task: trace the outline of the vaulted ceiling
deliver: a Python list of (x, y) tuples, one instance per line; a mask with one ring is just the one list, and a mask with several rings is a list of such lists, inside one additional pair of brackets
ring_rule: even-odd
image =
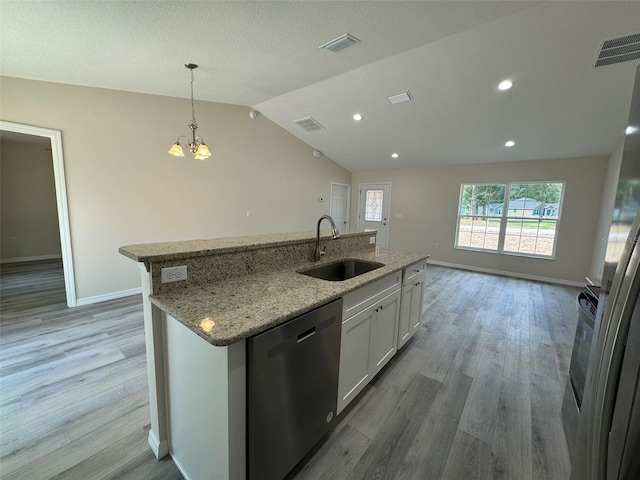
[[(184, 63), (199, 63), (195, 78), (196, 99), (249, 106), (351, 171), (435, 165), (608, 155), (624, 134), (638, 59), (596, 68), (594, 64), (603, 40), (640, 32), (640, 1), (555, 1), (474, 1), (58, 1), (54, 2), (0, 1), (0, 73), (6, 76), (188, 98), (188, 75)], [(348, 32), (361, 41), (337, 54), (317, 47)], [(292, 122), (309, 115), (325, 128), (308, 132)], [(391, 105), (386, 96), (409, 90), (412, 101)], [(507, 78), (514, 84), (509, 91), (498, 91), (497, 84)], [(357, 112), (364, 117), (358, 123), (351, 118)], [(511, 149), (503, 145), (508, 139), (516, 142)], [(209, 139), (205, 125), (200, 125), (201, 134)]]

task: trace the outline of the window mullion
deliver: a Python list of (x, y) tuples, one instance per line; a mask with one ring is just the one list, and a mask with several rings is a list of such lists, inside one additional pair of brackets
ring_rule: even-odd
[(500, 225), (498, 243), (498, 252), (501, 253), (504, 251), (504, 247), (506, 232), (507, 223), (508, 207), (508, 201), (510, 194), (510, 184), (508, 182), (505, 186), (505, 195), (503, 201), (503, 205), (501, 218)]

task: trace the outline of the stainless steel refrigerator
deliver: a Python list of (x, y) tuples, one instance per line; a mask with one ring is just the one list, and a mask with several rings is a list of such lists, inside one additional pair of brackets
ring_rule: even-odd
[(640, 233), (640, 125), (640, 67), (638, 67), (630, 112), (628, 133), (625, 137), (624, 148), (612, 222), (609, 233), (604, 270), (590, 350), (583, 397), (575, 439), (571, 449), (572, 465), (571, 480), (640, 480), (640, 306), (638, 302), (640, 290), (640, 248), (638, 244)]

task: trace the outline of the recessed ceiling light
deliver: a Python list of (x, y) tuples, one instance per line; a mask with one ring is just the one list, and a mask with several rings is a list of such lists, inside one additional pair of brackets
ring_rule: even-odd
[(361, 114), (357, 113), (353, 115), (353, 119), (356, 121), (360, 121), (364, 118), (363, 117)]
[(510, 140), (505, 143), (506, 148), (507, 147), (513, 147), (515, 145), (515, 141)]
[(625, 132), (626, 135), (630, 135), (635, 133), (638, 131), (638, 127), (637, 127), (630, 125), (626, 127)]
[(513, 86), (513, 82), (510, 80), (503, 80), (498, 86), (499, 90), (500, 90), (504, 91), (509, 89)]
[(397, 159), (399, 156), (399, 154), (397, 153), (392, 153), (391, 157), (395, 159)]

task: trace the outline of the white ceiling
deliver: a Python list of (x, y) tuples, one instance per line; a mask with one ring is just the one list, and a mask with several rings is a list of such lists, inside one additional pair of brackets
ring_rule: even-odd
[[(609, 154), (624, 133), (637, 61), (597, 68), (592, 66), (602, 40), (640, 31), (640, 1), (566, 1), (544, 2), (512, 1), (285, 1), (229, 2), (207, 1), (67, 1), (46, 2), (0, 1), (0, 74), (7, 76), (180, 97), (189, 97), (189, 75), (183, 63), (192, 62), (201, 65), (194, 75), (196, 99), (250, 106), (351, 171), (431, 165), (460, 164)], [(317, 47), (347, 32), (362, 40), (354, 46), (335, 54)], [(307, 133), (291, 121), (311, 114), (326, 129)], [(409, 89), (414, 101), (391, 106), (385, 96)], [(515, 87), (502, 93), (495, 88), (503, 78), (512, 78)], [(503, 146), (508, 138), (518, 142), (511, 150)], [(365, 119), (357, 124), (351, 118), (358, 111)], [(392, 151), (401, 154), (397, 161), (390, 158)], [(201, 134), (206, 137), (206, 125), (200, 125)]]

